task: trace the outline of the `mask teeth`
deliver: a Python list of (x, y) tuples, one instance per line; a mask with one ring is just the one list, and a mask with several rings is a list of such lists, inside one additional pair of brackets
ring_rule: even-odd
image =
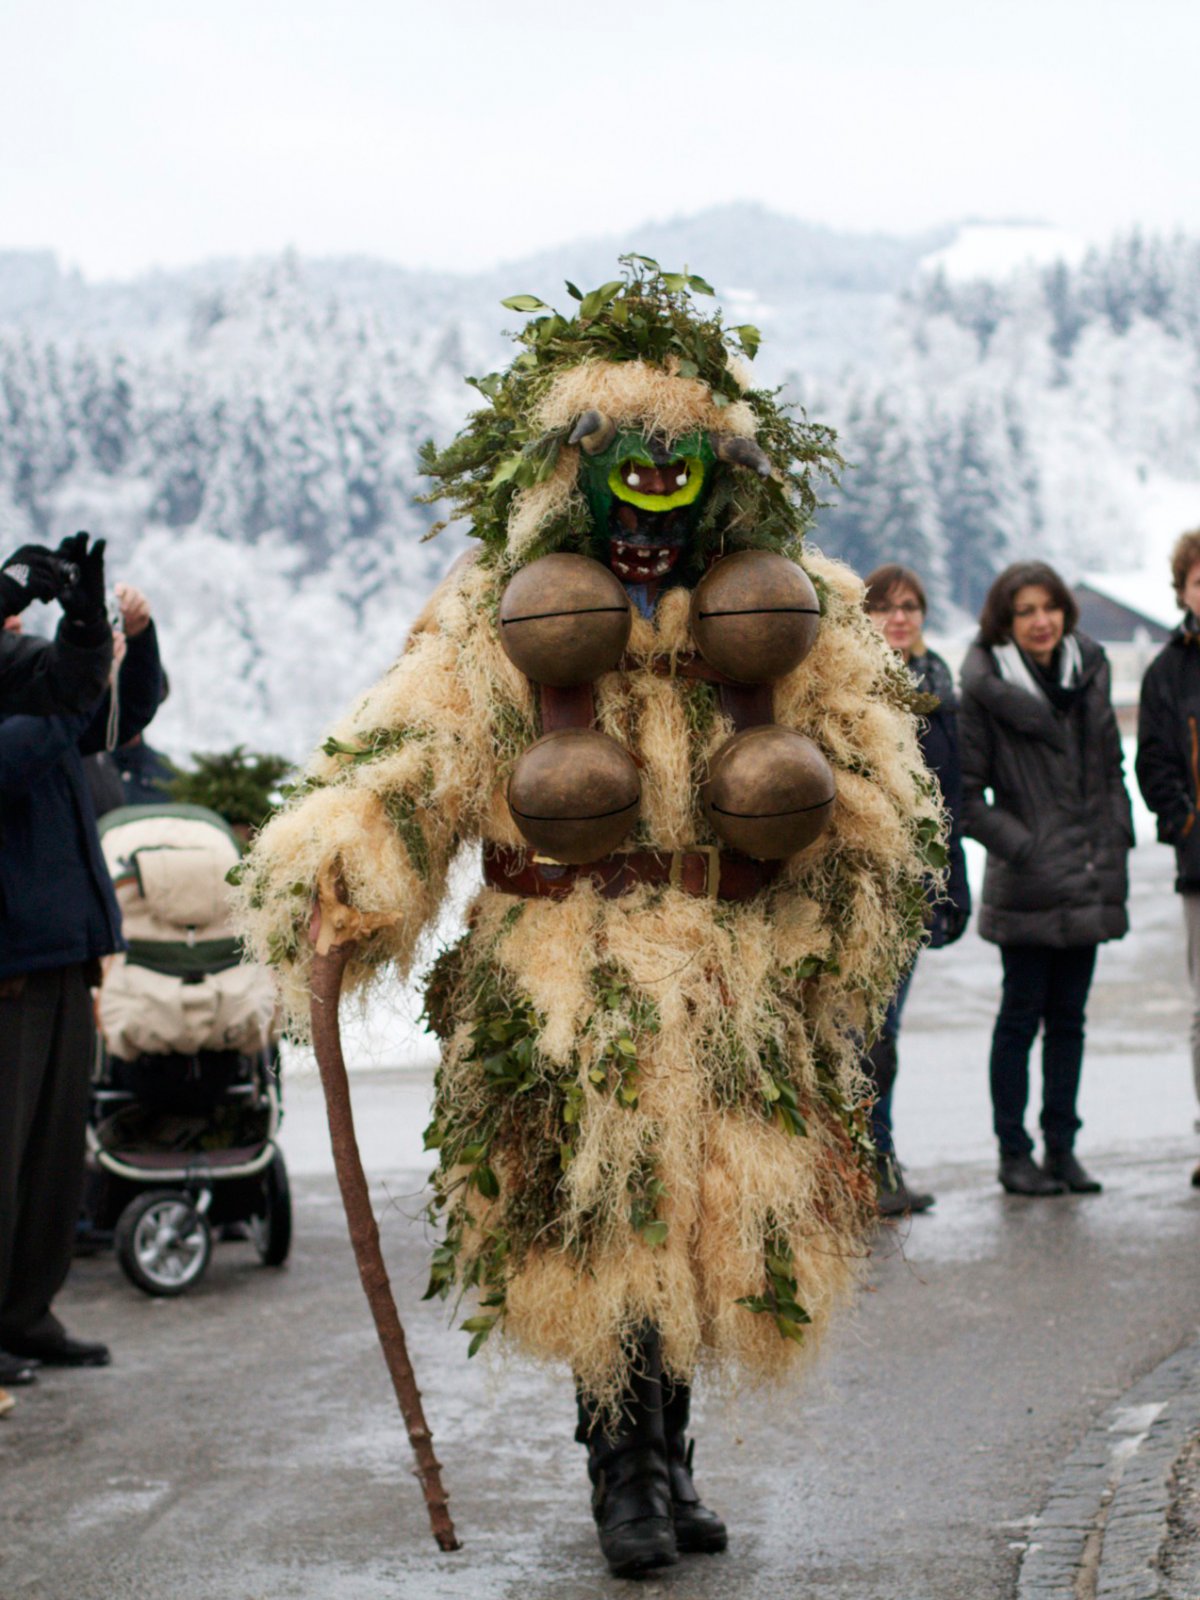
[(673, 546), (653, 546), (637, 544), (624, 540), (614, 540), (611, 562), (613, 568), (625, 581), (642, 582), (663, 577), (671, 568), (678, 552)]

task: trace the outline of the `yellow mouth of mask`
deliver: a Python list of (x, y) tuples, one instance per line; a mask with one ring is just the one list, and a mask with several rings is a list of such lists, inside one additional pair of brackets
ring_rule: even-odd
[(704, 485), (705, 470), (703, 461), (699, 457), (688, 456), (670, 464), (670, 469), (675, 472), (687, 471), (687, 482), (669, 494), (652, 494), (643, 492), (628, 484), (621, 473), (631, 467), (635, 470), (640, 463), (628, 460), (612, 468), (608, 477), (608, 487), (615, 498), (648, 512), (664, 512), (693, 504), (699, 496)]

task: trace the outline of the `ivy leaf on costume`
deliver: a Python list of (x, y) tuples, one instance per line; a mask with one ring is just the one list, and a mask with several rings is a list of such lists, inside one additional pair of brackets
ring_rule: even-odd
[(481, 1195), (486, 1199), (493, 1200), (498, 1198), (500, 1193), (499, 1181), (491, 1166), (481, 1165), (475, 1168), (473, 1178), (475, 1186)]
[(755, 325), (744, 324), (730, 328), (731, 332), (736, 335), (748, 359), (753, 360), (757, 354), (761, 344), (761, 332)]

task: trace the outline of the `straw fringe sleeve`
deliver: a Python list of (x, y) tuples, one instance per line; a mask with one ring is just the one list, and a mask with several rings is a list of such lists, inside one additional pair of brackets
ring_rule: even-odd
[(275, 966), (291, 1031), (307, 1037), (311, 915), (319, 894), (335, 885), (350, 907), (349, 925), (362, 934), (346, 975), (346, 990), (359, 988), (388, 967), (407, 973), (419, 936), (444, 899), (448, 866), (459, 843), (478, 835), (484, 818), (498, 813), (497, 793), (514, 756), (535, 736), (530, 688), (502, 654), (493, 634), (494, 581), (475, 564), (462, 564), (443, 582), (399, 660), (334, 729), (314, 756), (287, 804), (260, 833), (245, 861), (238, 893), (240, 925), (252, 956)]

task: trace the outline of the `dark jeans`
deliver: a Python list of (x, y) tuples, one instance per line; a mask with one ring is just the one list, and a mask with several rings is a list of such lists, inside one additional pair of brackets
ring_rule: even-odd
[(1083, 1055), (1085, 1008), (1096, 961), (1095, 945), (1061, 949), (1039, 946), (1002, 946), (1003, 978), (1002, 1000), (993, 1035), (990, 1070), (995, 1132), (1003, 1155), (1031, 1154), (1034, 1146), (1023, 1125), (1029, 1093), (1029, 1053), (1042, 1027), (1043, 1103), (1041, 1123), (1047, 1151), (1070, 1151), (1081, 1124), (1075, 1108)]
[(894, 1154), (892, 1115), (892, 1100), (895, 1080), (898, 1068), (897, 1047), (902, 1012), (911, 984), (916, 965), (915, 959), (902, 978), (885, 1015), (879, 1040), (864, 1060), (863, 1068), (876, 1090), (876, 1098), (871, 1114), (872, 1138), (880, 1155)]
[(49, 1308), (70, 1267), (84, 1176), (85, 1126), (94, 1039), (93, 1013), (86, 968), (78, 965), (0, 981), (0, 1348), (9, 1336), (48, 1331), (56, 1326)]

